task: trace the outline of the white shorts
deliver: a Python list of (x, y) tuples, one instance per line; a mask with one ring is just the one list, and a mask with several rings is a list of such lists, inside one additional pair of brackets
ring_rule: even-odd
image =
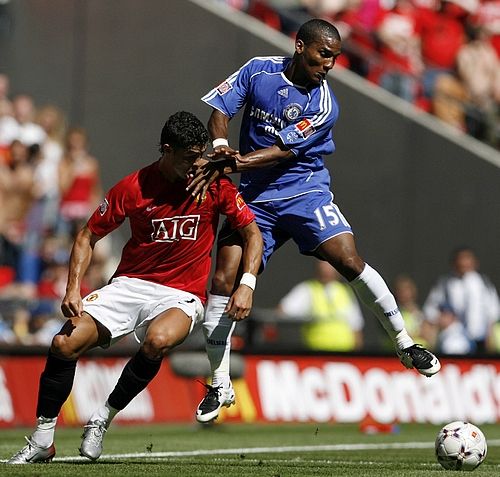
[(111, 283), (91, 293), (83, 298), (83, 309), (110, 331), (111, 335), (110, 345), (127, 335), (133, 332), (138, 342), (142, 342), (150, 322), (161, 313), (172, 308), (178, 308), (191, 318), (191, 326), (189, 332), (191, 332), (195, 325), (202, 320), (204, 311), (203, 306), (199, 298), (193, 294), (155, 283), (135, 278), (121, 276), (113, 279)]

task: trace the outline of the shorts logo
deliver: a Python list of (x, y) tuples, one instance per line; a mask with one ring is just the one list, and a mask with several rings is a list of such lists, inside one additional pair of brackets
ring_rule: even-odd
[(245, 201), (244, 200), (241, 196), (239, 192), (236, 197), (236, 203), (237, 209), (241, 211), (246, 205)]
[(99, 205), (98, 209), (101, 216), (103, 216), (106, 212), (109, 206), (109, 204), (106, 198), (105, 198), (103, 202)]
[(200, 220), (200, 215), (190, 215), (186, 216), (177, 216), (169, 218), (156, 219), (152, 220), (153, 233), (151, 235), (152, 241), (157, 242), (174, 242), (182, 240), (197, 240), (197, 235), (198, 227)]
[(288, 121), (294, 121), (299, 117), (302, 112), (302, 108), (299, 104), (295, 103), (291, 103), (285, 107), (283, 113), (285, 117)]
[(222, 95), (226, 94), (228, 92), (232, 89), (232, 85), (227, 81), (225, 81), (222, 83), (216, 88), (219, 94)]
[(288, 142), (293, 142), (297, 141), (299, 137), (297, 133), (293, 131), (289, 131), (291, 132), (288, 132), (286, 138)]
[(315, 132), (315, 129), (310, 120), (306, 119), (304, 119), (295, 125), (295, 128), (297, 132), (305, 139), (310, 136)]
[(97, 293), (93, 293), (85, 298), (85, 301), (90, 302), (94, 301), (98, 299), (98, 295)]

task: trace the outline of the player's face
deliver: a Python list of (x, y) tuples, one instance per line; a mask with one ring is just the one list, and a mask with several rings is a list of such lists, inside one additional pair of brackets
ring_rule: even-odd
[(207, 147), (194, 146), (186, 149), (181, 148), (173, 150), (173, 163), (172, 171), (175, 176), (175, 179), (185, 179), (187, 176), (189, 171), (195, 162), (197, 160), (201, 158)]
[(341, 54), (341, 41), (329, 36), (322, 34), (315, 40), (307, 45), (301, 40), (297, 40), (296, 45), (296, 51), (298, 59), (298, 63), (294, 82), (301, 85), (318, 85), (325, 80), (326, 76), (335, 64), (336, 58)]

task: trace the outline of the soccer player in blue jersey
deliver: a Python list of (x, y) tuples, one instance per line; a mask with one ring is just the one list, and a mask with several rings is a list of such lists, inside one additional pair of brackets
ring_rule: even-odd
[[(273, 253), (290, 238), (295, 241), (301, 253), (315, 256), (328, 262), (346, 278), (361, 300), (372, 310), (394, 342), (398, 356), (407, 368), (416, 368), (422, 375), (431, 376), (440, 370), (439, 360), (427, 350), (415, 344), (405, 329), (404, 322), (395, 300), (383, 278), (358, 255), (350, 225), (334, 201), (330, 186), (330, 177), (322, 156), (332, 153), (335, 148), (331, 131), (339, 115), (337, 100), (325, 79), (341, 52), (341, 39), (337, 29), (325, 20), (313, 19), (302, 25), (297, 33), (293, 57), (255, 57), (201, 99), (213, 108), (208, 124), (215, 159), (199, 166), (189, 187), (194, 196), (201, 192), (220, 173), (241, 173), (240, 192), (254, 213), (264, 240), (263, 269)], [(196, 417), (199, 422), (208, 422), (217, 417), (222, 406), (230, 406), (235, 400), (229, 374), (230, 338), (236, 321), (248, 313), (240, 313), (237, 319), (225, 314), (227, 302), (237, 280), (241, 253), (237, 235), (224, 225), (219, 234), (217, 265), (205, 314), (204, 330), (207, 350), (213, 374), (212, 383), (197, 410)], [(229, 121), (244, 107), (238, 152), (232, 149), (227, 142)], [(248, 302), (243, 308), (250, 309), (256, 277), (245, 273), (237, 283), (248, 285)]]

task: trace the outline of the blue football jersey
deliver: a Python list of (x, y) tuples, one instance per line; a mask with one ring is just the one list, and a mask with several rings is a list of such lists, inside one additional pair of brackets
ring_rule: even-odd
[(324, 167), (323, 155), (332, 153), (335, 148), (332, 136), (332, 128), (339, 115), (338, 103), (327, 82), (323, 81), (319, 86), (305, 88), (294, 84), (286, 78), (284, 73), (291, 59), (287, 57), (257, 57), (250, 60), (218, 86), (205, 95), (202, 100), (231, 118), (244, 106), (240, 135), (239, 149), (241, 154), (272, 146), (278, 138), (294, 153), (295, 157), (275, 166), (242, 173), (240, 181), (240, 189), (246, 201), (253, 202), (289, 198), (316, 190), (324, 191), (330, 188), (330, 178), (328, 170)]

